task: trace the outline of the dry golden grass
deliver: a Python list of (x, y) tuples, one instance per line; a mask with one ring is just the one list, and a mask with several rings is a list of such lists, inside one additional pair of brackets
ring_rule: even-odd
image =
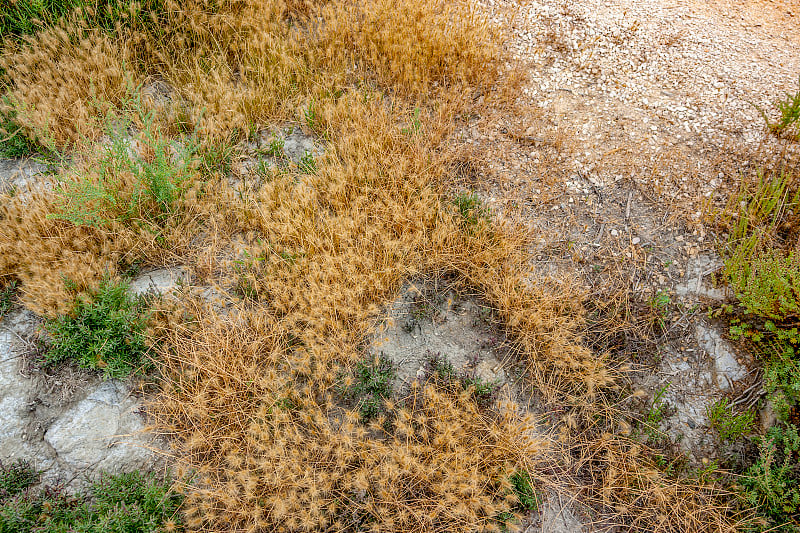
[[(190, 466), (200, 466), (200, 476), (195, 485), (187, 486), (189, 526), (195, 529), (251, 531), (353, 531), (367, 529), (378, 531), (454, 531), (499, 530), (498, 514), (511, 511), (516, 500), (507, 478), (516, 470), (535, 470), (534, 465), (546, 457), (546, 443), (531, 431), (531, 424), (510, 405), (491, 411), (479, 409), (470, 395), (425, 384), (389, 408), (386, 415), (367, 428), (359, 422), (358, 415), (337, 408), (335, 394), (315, 381), (317, 359), (302, 360), (297, 354), (296, 341), (284, 323), (260, 309), (231, 315), (226, 320), (197, 308), (198, 324), (176, 328), (171, 346), (175, 354), (169, 361), (172, 378), (152, 407), (168, 429), (181, 437), (183, 455)], [(348, 356), (352, 347), (329, 345), (325, 359)]]
[(93, 138), (102, 132), (103, 119), (110, 109), (120, 104), (127, 95), (128, 90), (140, 81), (133, 72), (125, 69), (122, 52), (108, 36), (98, 30), (83, 30), (68, 26), (46, 30), (33, 38), (31, 44), (11, 53), (0, 55), (0, 69), (5, 69), (10, 80), (9, 105), (17, 109), (17, 120), (28, 137), (49, 148), (68, 147), (86, 138)]
[[(520, 78), (504, 68), (503, 29), (492, 24), (469, 2), (386, 0), (316, 2), (253, 0), (167, 2), (157, 22), (121, 28), (118, 40), (82, 27), (80, 17), (10, 53), (2, 63), (22, 124), (30, 134), (48, 131), (57, 148), (78, 145), (83, 153), (60, 177), (68, 185), (5, 199), (0, 225), (0, 276), (20, 279), (26, 305), (43, 315), (64, 312), (70, 305), (62, 275), (87, 288), (136, 259), (149, 266), (181, 260), (203, 282), (231, 291), (245, 283), (250, 294), (223, 317), (189, 297), (157, 337), (166, 339), (158, 354), (166, 381), (149, 409), (181, 450), (180, 464), (200, 472), (197, 482), (187, 487), (189, 528), (207, 531), (457, 531), (498, 530), (498, 515), (514, 510), (508, 476), (524, 469), (545, 483), (541, 464), (554, 461), (548, 442), (535, 434), (529, 420), (508, 403), (481, 410), (468, 396), (425, 383), (389, 407), (387, 423), (366, 428), (339, 406), (335, 386), (341, 372), (356, 361), (381, 309), (408, 278), (423, 273), (453, 273), (461, 286), (479, 289), (504, 322), (529, 379), (550, 400), (577, 407), (591, 421), (593, 402), (615, 383), (603, 356), (591, 352), (582, 341), (583, 315), (579, 294), (529, 278), (524, 234), (481, 219), (471, 223), (460, 216), (443, 186), (453, 162), (441, 145), (460, 113), (486, 111), (473, 103), (482, 95), (482, 106), (506, 104)], [(168, 80), (180, 96), (181, 113), (208, 147), (275, 123), (298, 121), (326, 147), (316, 173), (278, 172), (242, 195), (228, 186), (226, 177), (194, 171), (188, 178), (193, 187), (155, 237), (151, 226), (119, 222), (110, 208), (110, 222), (92, 227), (47, 216), (62, 211), (69, 185), (96, 181), (97, 147), (83, 138), (98, 138), (107, 112), (125, 105), (132, 84), (148, 78)], [(704, 509), (701, 489), (671, 481), (632, 454), (623, 440), (584, 440), (598, 491), (611, 490), (610, 513), (656, 517), (671, 510)], [(120, 174), (116, 182), (123, 197), (131, 188), (130, 178)], [(716, 531), (700, 520), (684, 530)], [(86, 45), (68, 39), (76, 33), (87, 37)], [(418, 108), (419, 129), (410, 128)]]

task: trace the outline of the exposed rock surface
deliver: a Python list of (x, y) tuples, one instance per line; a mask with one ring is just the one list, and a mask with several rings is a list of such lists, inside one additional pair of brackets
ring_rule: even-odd
[(184, 267), (176, 267), (174, 268), (165, 268), (146, 271), (136, 276), (130, 283), (129, 287), (131, 292), (136, 295), (143, 295), (148, 293), (165, 294), (174, 290), (180, 285), (189, 281), (189, 273)]
[(48, 169), (48, 165), (30, 158), (25, 159), (0, 159), (0, 193), (29, 188), (31, 184), (35, 182), (37, 177), (45, 173)]
[(43, 481), (62, 482), (76, 489), (102, 471), (118, 472), (152, 468), (161, 462), (155, 450), (165, 445), (147, 432), (145, 420), (139, 411), (140, 400), (130, 393), (128, 384), (114, 380), (104, 380), (99, 376), (67, 369), (45, 377), (26, 370), (25, 357), (32, 347), (32, 340), (39, 322), (36, 316), (25, 310), (12, 310), (0, 323), (0, 461), (27, 460), (43, 473)]

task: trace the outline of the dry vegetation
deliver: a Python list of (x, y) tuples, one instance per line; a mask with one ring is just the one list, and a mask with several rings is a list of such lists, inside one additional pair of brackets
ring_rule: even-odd
[[(64, 284), (84, 292), (136, 262), (151, 266), (187, 264), (199, 285), (218, 287), (227, 296), (246, 283), (246, 298), (228, 297), (224, 315), (189, 291), (160, 324), (157, 360), (165, 379), (149, 407), (162, 431), (172, 436), (180, 451), (179, 464), (200, 474), (185, 486), (188, 527), (207, 531), (498, 531), (517, 503), (508, 478), (517, 471), (529, 471), (539, 487), (561, 485), (566, 471), (606, 522), (646, 531), (733, 531), (735, 505), (707, 481), (668, 478), (647, 448), (613, 433), (615, 409), (603, 407), (623, 390), (604, 355), (590, 352), (580, 334), (584, 325), (580, 296), (559, 285), (529, 279), (524, 233), (481, 218), (463, 218), (444, 186), (456, 152), (442, 142), (462, 115), (508, 109), (519, 80), (503, 53), (503, 31), (467, 2), (387, 0), (313, 2), (253, 0), (147, 2), (113, 33), (89, 27), (92, 13), (75, 13), (64, 25), (46, 30), (20, 44), (8, 43), (0, 66), (22, 131), (54, 151), (74, 154), (48, 186), (4, 198), (0, 223), (0, 277), (20, 281), (24, 305), (47, 317), (69, 310), (73, 297)], [(469, 395), (428, 383), (388, 406), (385, 417), (368, 427), (343, 408), (335, 386), (345, 368), (355, 363), (381, 309), (411, 275), (451, 273), (462, 287), (477, 288), (501, 316), (530, 383), (551, 403), (567, 407), (560, 442), (545, 438), (521, 410), (507, 401), (481, 409)], [(255, 188), (235, 192), (213, 157), (255, 132), (288, 122), (299, 123), (326, 146), (315, 172), (273, 171)], [(168, 161), (181, 169), (180, 186), (165, 212), (136, 176), (135, 167), (110, 164), (108, 127), (129, 119), (133, 137), (127, 157), (153, 164)], [(177, 92), (153, 122), (142, 118), (141, 83), (166, 80)], [(199, 141), (198, 153), (188, 162), (175, 153), (162, 153), (170, 136), (191, 143), (187, 130)]]

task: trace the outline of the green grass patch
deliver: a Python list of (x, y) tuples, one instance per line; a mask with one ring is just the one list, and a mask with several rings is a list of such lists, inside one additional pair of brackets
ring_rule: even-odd
[(22, 460), (18, 460), (7, 466), (0, 463), (0, 502), (12, 497), (21, 493), (37, 482), (39, 478), (39, 473), (27, 462)]
[(800, 141), (800, 79), (799, 77), (798, 90), (795, 94), (787, 93), (785, 98), (774, 103), (779, 114), (778, 121), (772, 122), (769, 118), (766, 112), (760, 108), (756, 106), (761, 113), (766, 123), (769, 130), (776, 135), (785, 137), (795, 141)]
[(160, 533), (183, 530), (178, 511), (183, 498), (171, 490), (169, 484), (158, 480), (154, 475), (135, 472), (121, 475), (105, 475), (92, 485), (87, 493), (71, 495), (54, 486), (35, 491), (20, 492), (0, 499), (0, 533)]
[(476, 226), (480, 223), (489, 221), (490, 214), (488, 209), (484, 207), (477, 193), (473, 192), (463, 192), (455, 197), (453, 201), (456, 208), (465, 226), (470, 227)]
[(91, 292), (88, 298), (77, 296), (72, 313), (47, 321), (45, 328), (53, 340), (45, 356), (46, 363), (53, 364), (65, 361), (72, 361), (84, 368), (102, 371), (107, 377), (122, 378), (147, 366), (145, 355), (147, 350), (144, 332), (146, 324), (145, 305), (142, 299), (129, 296), (127, 284), (104, 280), (97, 289)]
[(135, 25), (140, 24), (155, 26), (154, 21), (165, 12), (163, 0), (3, 0), (0, 4), (0, 37), (20, 41), (24, 36), (37, 33), (43, 29), (57, 25), (65, 16), (80, 9), (79, 17), (85, 19), (89, 27), (100, 28), (107, 31), (114, 31), (117, 24)]

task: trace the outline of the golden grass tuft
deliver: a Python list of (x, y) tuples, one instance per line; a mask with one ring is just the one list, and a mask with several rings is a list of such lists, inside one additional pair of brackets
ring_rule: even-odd
[(129, 88), (136, 85), (140, 79), (135, 73), (125, 68), (123, 51), (109, 36), (98, 30), (88, 30), (73, 26), (50, 28), (31, 38), (30, 44), (16, 51), (0, 56), (0, 69), (5, 69), (10, 88), (8, 92), (9, 102), (0, 112), (8, 112), (12, 106), (17, 111), (17, 120), (26, 136), (51, 149), (71, 146), (84, 139), (94, 139), (101, 133), (105, 115), (127, 97)]
[(587, 501), (602, 510), (608, 524), (630, 531), (651, 531), (659, 533), (686, 531), (697, 532), (732, 533), (748, 526), (750, 515), (738, 507), (735, 495), (725, 489), (711, 475), (709, 480), (701, 476), (689, 477), (666, 474), (655, 462), (656, 452), (636, 440), (608, 433), (603, 433), (582, 442), (575, 449), (574, 454), (579, 457), (580, 470), (590, 474), (585, 488)]
[(232, 315), (224, 319), (198, 308), (196, 325), (175, 330), (167, 361), (173, 377), (151, 407), (169, 431), (182, 439), (184, 457), (191, 466), (200, 466), (200, 478), (188, 488), (189, 500), (186, 512), (190, 526), (202, 530), (271, 531), (369, 530), (380, 531), (456, 531), (499, 530), (499, 513), (513, 512), (515, 501), (508, 477), (517, 470), (530, 470), (546, 456), (547, 443), (532, 432), (532, 424), (510, 404), (493, 411), (481, 410), (467, 392), (458, 393), (429, 384), (417, 387), (410, 396), (398, 402), (371, 427), (362, 426), (357, 415), (332, 406), (336, 396), (313, 382), (315, 360), (301, 361), (286, 325), (260, 310)]

